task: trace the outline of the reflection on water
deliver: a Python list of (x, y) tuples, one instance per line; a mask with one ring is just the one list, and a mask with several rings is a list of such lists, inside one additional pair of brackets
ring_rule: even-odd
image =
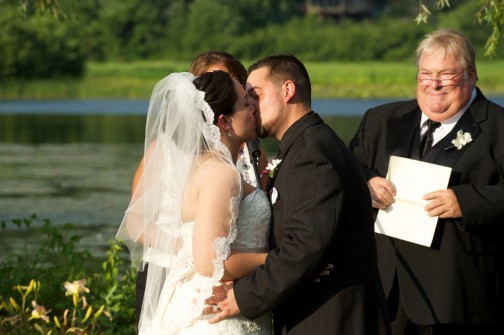
[(133, 115), (129, 116), (123, 115), (67, 115), (51, 114), (47, 115), (41, 114), (30, 115), (26, 114), (0, 114), (0, 143), (4, 142), (9, 143), (28, 143), (32, 144), (49, 143), (60, 143), (87, 142), (104, 144), (115, 143), (142, 143), (144, 139), (145, 119), (145, 115)]
[[(28, 218), (35, 212), (40, 219), (49, 218), (54, 225), (71, 223), (86, 231), (90, 245), (97, 243), (104, 245), (114, 236), (130, 198), (131, 183), (134, 172), (143, 153), (145, 117), (140, 115), (16, 115), (0, 114), (0, 222), (18, 218)], [(324, 118), (347, 143), (358, 126), (359, 118), (333, 117)], [(263, 140), (270, 157), (276, 155), (277, 143), (273, 139)], [(0, 243), (5, 247), (9, 248), (7, 241), (13, 242), (11, 233), (1, 232)]]
[[(45, 143), (37, 144), (0, 143), (0, 220), (9, 221), (16, 218), (28, 218), (35, 212), (40, 219), (49, 219), (53, 225), (61, 226), (66, 223), (73, 223), (78, 229), (75, 233), (84, 238), (80, 245), (104, 247), (114, 236), (129, 201), (131, 180), (143, 150), (143, 144), (72, 143), (64, 144)], [(22, 250), (25, 243), (39, 242), (38, 236), (22, 236), (23, 241), (19, 244), (19, 235), (12, 225), (8, 225), (11, 229), (0, 234), (1, 250)]]
[(55, 223), (61, 224), (69, 222), (81, 225), (104, 225), (117, 223), (120, 219), (129, 199), (131, 179), (142, 152), (142, 144), (98, 144), (86, 143), (29, 145), (23, 144), (8, 144), (2, 143), (0, 147), (1, 164), (0, 187), (0, 220), (29, 217), (33, 213), (37, 213), (39, 217), (49, 218)]

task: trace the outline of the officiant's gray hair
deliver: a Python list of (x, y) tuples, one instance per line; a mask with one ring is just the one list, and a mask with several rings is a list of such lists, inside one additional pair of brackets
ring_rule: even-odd
[(421, 41), (416, 51), (417, 59), (417, 66), (424, 54), (429, 54), (439, 52), (443, 52), (446, 54), (452, 55), (456, 58), (459, 58), (465, 70), (476, 70), (475, 50), (471, 42), (461, 33), (457, 31), (449, 29), (441, 29), (435, 31), (430, 34), (426, 35), (425, 39)]

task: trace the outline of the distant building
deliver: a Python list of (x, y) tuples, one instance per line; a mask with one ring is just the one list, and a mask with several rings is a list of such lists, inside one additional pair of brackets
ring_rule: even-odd
[(305, 10), (307, 14), (313, 14), (325, 18), (356, 17), (363, 17), (369, 15), (373, 8), (373, 1), (369, 0), (305, 0)]

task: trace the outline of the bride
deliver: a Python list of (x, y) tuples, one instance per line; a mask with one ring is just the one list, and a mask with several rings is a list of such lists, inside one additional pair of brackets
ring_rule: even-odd
[(247, 96), (239, 83), (222, 70), (203, 74), (196, 78), (191, 73), (174, 73), (160, 81), (154, 89), (148, 111), (146, 131), (146, 152), (143, 176), (133, 196), (117, 235), (129, 246), (133, 264), (140, 268), (149, 263), (145, 294), (139, 324), (139, 334), (163, 335), (168, 334), (248, 334), (265, 335), (271, 333), (271, 317), (266, 315), (252, 321), (239, 316), (212, 325), (208, 323), (209, 315), (202, 315), (206, 300), (212, 293), (212, 288), (224, 281), (233, 280), (245, 275), (264, 262), (267, 254), (270, 219), (270, 206), (265, 193), (243, 182), (235, 166), (241, 144), (256, 137), (255, 108), (247, 103)]

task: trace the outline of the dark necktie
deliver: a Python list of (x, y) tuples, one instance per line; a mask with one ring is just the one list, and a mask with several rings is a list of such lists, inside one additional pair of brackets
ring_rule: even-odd
[(429, 150), (432, 145), (433, 141), (433, 134), (436, 129), (441, 125), (441, 123), (433, 121), (429, 119), (425, 122), (427, 122), (427, 127), (428, 127), (426, 132), (422, 137), (420, 141), (420, 147), (421, 157), (423, 157), (428, 150)]

